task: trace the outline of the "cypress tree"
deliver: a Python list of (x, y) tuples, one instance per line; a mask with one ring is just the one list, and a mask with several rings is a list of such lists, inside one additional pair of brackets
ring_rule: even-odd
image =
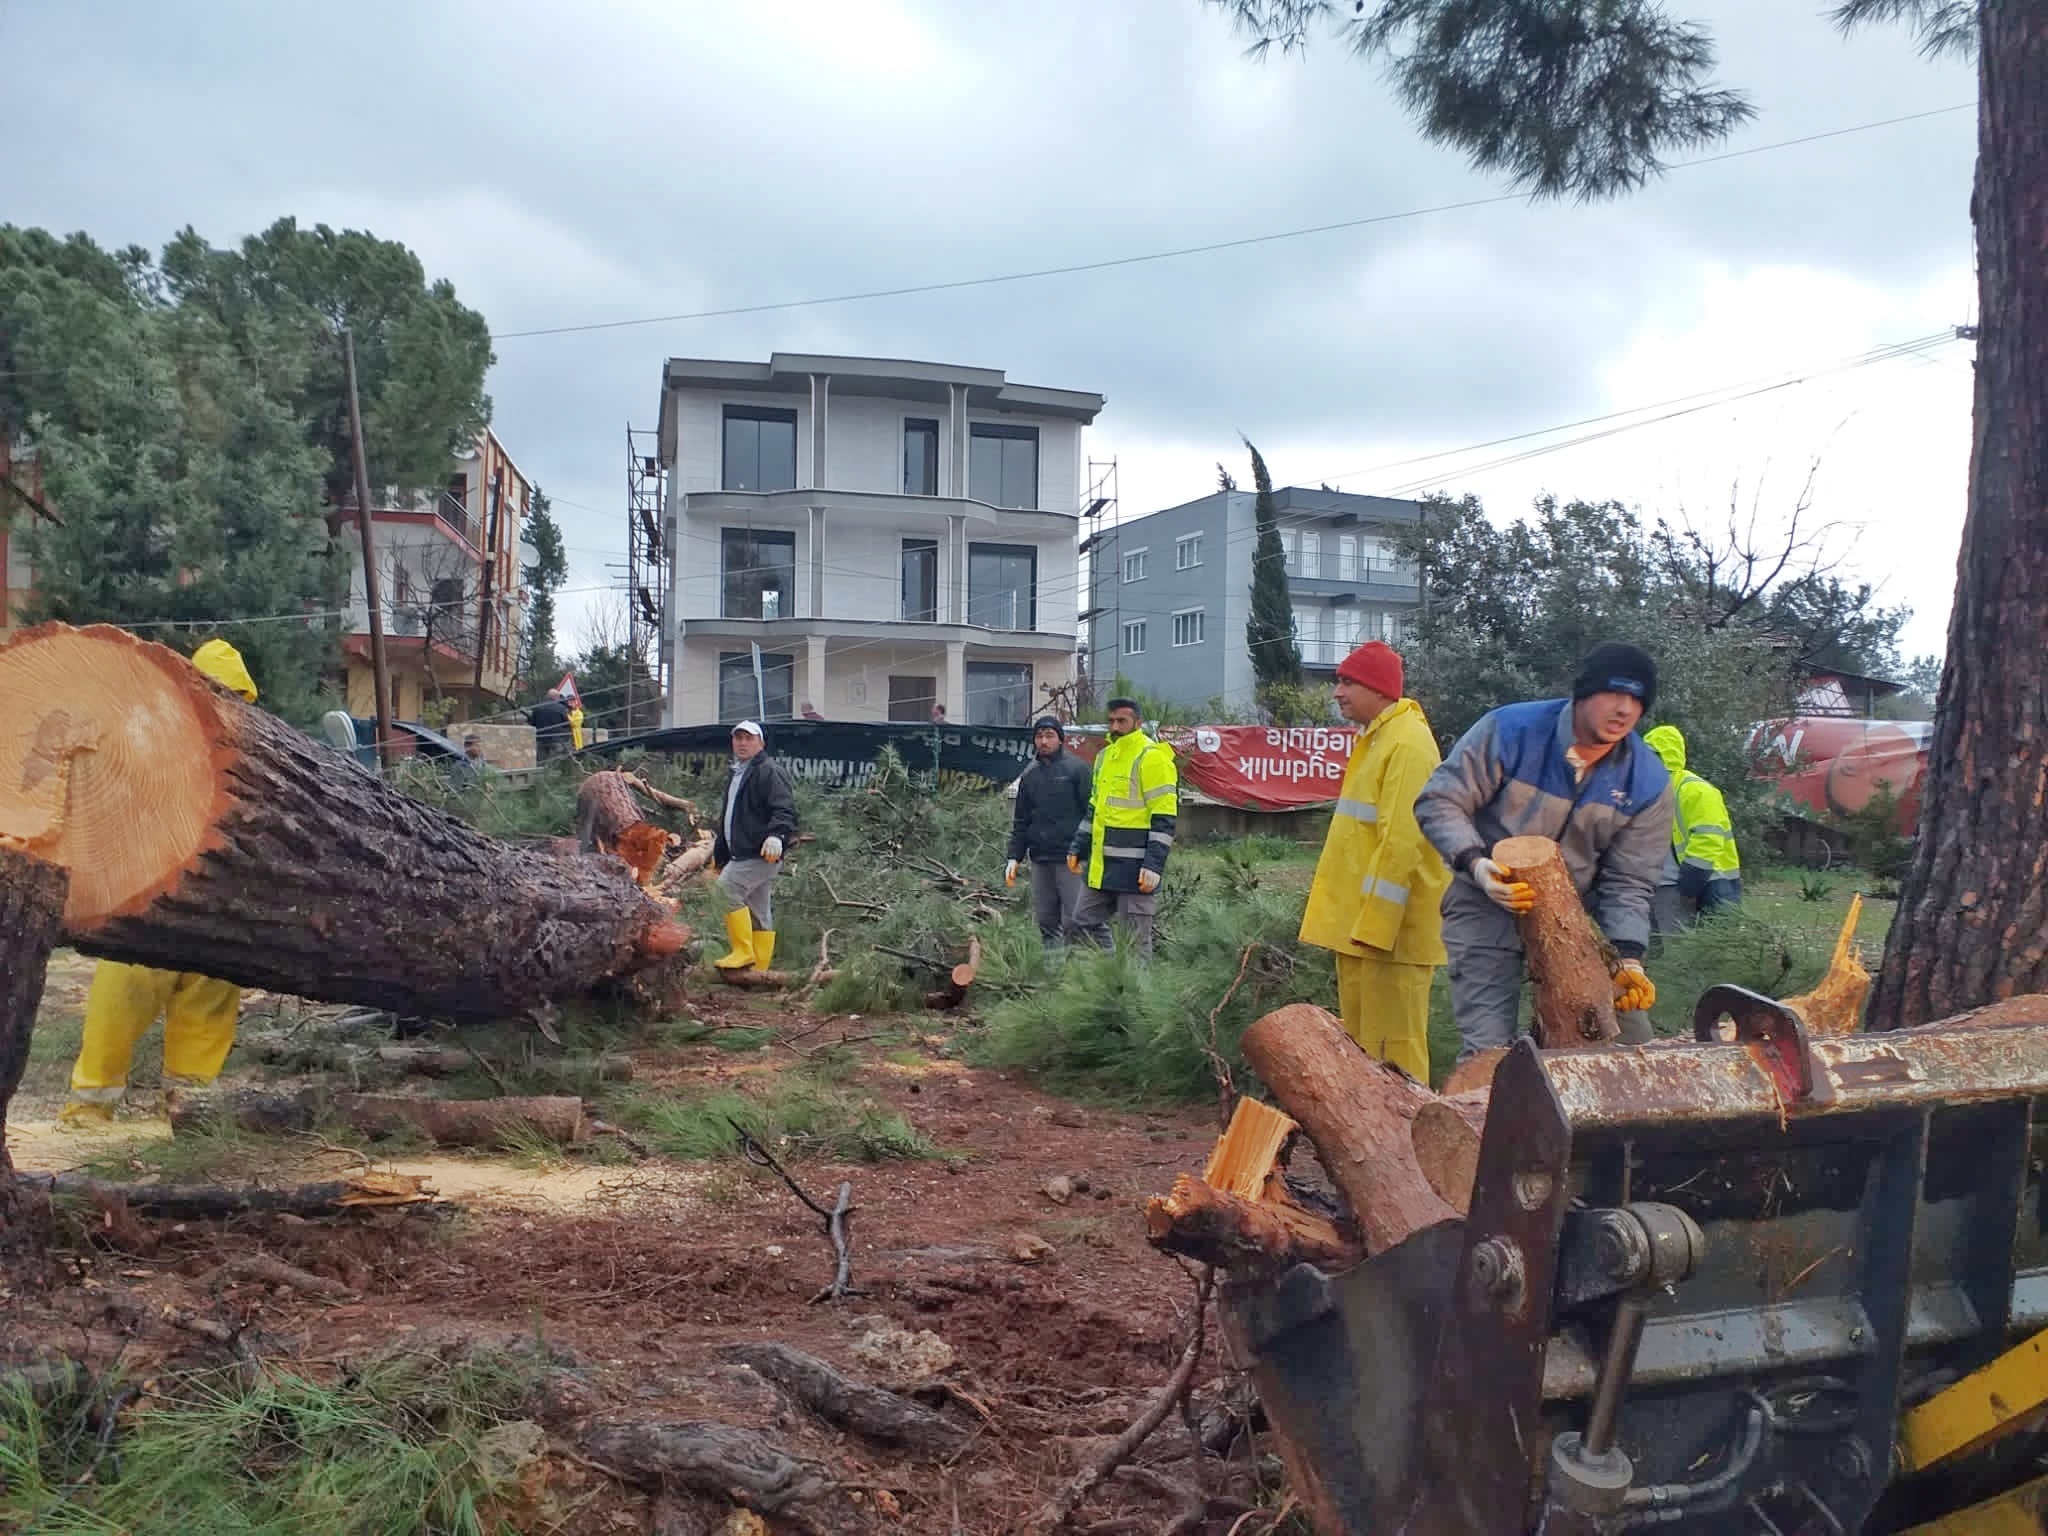
[(1256, 492), (1255, 513), (1257, 536), (1254, 552), (1250, 609), (1246, 629), (1246, 640), (1258, 687), (1262, 692), (1278, 685), (1299, 687), (1303, 680), (1300, 654), (1293, 633), (1292, 613), (1284, 550), (1279, 534), (1270, 475), (1258, 449), (1246, 439), (1246, 447), (1250, 451)]

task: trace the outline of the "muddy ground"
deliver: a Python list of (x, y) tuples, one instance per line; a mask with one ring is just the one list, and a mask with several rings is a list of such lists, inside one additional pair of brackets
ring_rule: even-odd
[[(639, 1089), (773, 1073), (840, 1039), (859, 1055), (846, 1087), (904, 1116), (943, 1156), (849, 1165), (804, 1158), (791, 1171), (821, 1201), (850, 1180), (855, 1207), (852, 1299), (813, 1303), (834, 1262), (818, 1222), (775, 1177), (733, 1158), (712, 1163), (368, 1152), (376, 1163), (426, 1175), (454, 1210), (174, 1223), (108, 1210), (59, 1228), (66, 1247), (50, 1288), (7, 1296), (0, 1348), (9, 1364), (62, 1355), (135, 1375), (167, 1365), (222, 1363), (223, 1345), (162, 1321), (166, 1308), (228, 1324), (261, 1361), (318, 1377), (385, 1350), (544, 1349), (553, 1365), (534, 1409), (550, 1446), (511, 1521), (522, 1530), (711, 1532), (732, 1514), (729, 1501), (699, 1493), (656, 1496), (614, 1480), (587, 1450), (595, 1425), (707, 1422), (759, 1431), (791, 1455), (820, 1462), (848, 1486), (825, 1515), (800, 1513), (767, 1529), (886, 1529), (946, 1536), (1030, 1530), (1032, 1514), (1145, 1405), (1185, 1343), (1195, 1290), (1187, 1273), (1143, 1243), (1141, 1203), (1207, 1156), (1215, 1110), (1137, 1114), (1064, 1102), (1006, 1074), (965, 1066), (947, 1024), (787, 1016), (776, 1002), (706, 987), (692, 1005), (706, 1025), (782, 1026), (783, 1040), (740, 1054), (711, 1044), (632, 1043)], [(953, 1362), (922, 1381), (919, 1396), (966, 1432), (954, 1449), (913, 1455), (840, 1430), (720, 1354), (737, 1343), (787, 1343), (865, 1381), (930, 1371), (892, 1330), (936, 1336)], [(20, 1167), (158, 1178), (161, 1118), (122, 1118), (107, 1134), (77, 1135), (52, 1126), (87, 964), (60, 955), (44, 1002), (49, 1034), (9, 1131)], [(1207, 1459), (1200, 1475), (1217, 1500), (1183, 1524), (1173, 1486), (1141, 1475), (1106, 1483), (1077, 1520), (1077, 1529), (1263, 1534), (1281, 1500), (1270, 1460), (1240, 1437), (1230, 1460)], [(266, 1145), (207, 1175), (289, 1184), (363, 1166), (357, 1153), (300, 1139)], [(226, 1257), (264, 1252), (351, 1288), (343, 1300), (214, 1275)], [(1172, 1420), (1139, 1458), (1179, 1484), (1193, 1481), (1189, 1426)], [(236, 1052), (229, 1079), (276, 1079)], [(1224, 1376), (1212, 1344), (1196, 1380), (1218, 1387)], [(1073, 1188), (1064, 1204), (1045, 1193), (1057, 1175)], [(150, 1105), (140, 1066), (134, 1100)]]

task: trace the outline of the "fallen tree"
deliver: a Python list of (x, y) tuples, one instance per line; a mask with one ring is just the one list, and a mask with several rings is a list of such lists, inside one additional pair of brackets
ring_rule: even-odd
[(13, 724), (0, 740), (0, 836), (71, 872), (63, 938), (87, 954), (186, 971), (306, 997), (474, 1022), (517, 1016), (656, 962), (681, 948), (689, 934), (617, 864), (504, 845), (388, 787), (372, 773), (214, 685), (175, 652), (106, 626), (41, 625), (0, 647), (0, 713)]
[(448, 1100), (406, 1095), (344, 1092), (330, 1094), (316, 1087), (289, 1093), (246, 1088), (220, 1097), (198, 1095), (171, 1111), (173, 1133), (200, 1131), (222, 1122), (259, 1134), (298, 1134), (332, 1119), (373, 1138), (411, 1132), (442, 1146), (492, 1146), (533, 1137), (567, 1146), (587, 1139), (593, 1128), (580, 1097), (542, 1096), (465, 1100)]

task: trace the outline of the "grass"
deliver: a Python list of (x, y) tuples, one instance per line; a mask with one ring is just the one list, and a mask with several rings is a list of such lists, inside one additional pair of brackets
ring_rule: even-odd
[(228, 1372), (163, 1379), (141, 1407), (122, 1414), (119, 1432), (103, 1442), (91, 1401), (37, 1404), (19, 1389), (0, 1392), (0, 1528), (43, 1533), (119, 1533), (123, 1536), (283, 1536), (312, 1530), (339, 1536), (488, 1536), (511, 1527), (493, 1508), (517, 1493), (497, 1483), (504, 1474), (481, 1452), (493, 1426), (517, 1418), (535, 1377), (533, 1364), (500, 1355), (450, 1362), (418, 1356), (394, 1356), (370, 1364), (331, 1385), (277, 1371), (248, 1386)]
[(739, 1155), (735, 1122), (779, 1158), (820, 1158), (843, 1163), (930, 1159), (941, 1155), (938, 1148), (902, 1116), (842, 1086), (842, 1079), (858, 1061), (846, 1052), (846, 1063), (809, 1064), (803, 1069), (764, 1074), (744, 1087), (718, 1086), (678, 1095), (641, 1092), (622, 1095), (614, 1108), (618, 1118), (661, 1154), (684, 1161), (713, 1162)]

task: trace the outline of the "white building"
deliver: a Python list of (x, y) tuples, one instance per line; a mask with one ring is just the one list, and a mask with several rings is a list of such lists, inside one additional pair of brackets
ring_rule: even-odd
[(674, 559), (667, 620), (674, 625), (669, 724), (697, 724), (756, 715), (787, 718), (809, 706), (827, 719), (927, 721), (936, 702), (955, 723), (1027, 724), (1050, 688), (1072, 681), (1076, 646), (1082, 430), (1104, 406), (1100, 394), (1012, 385), (996, 370), (885, 360), (776, 353), (766, 364), (673, 359), (666, 364), (658, 440), (668, 479), (667, 530)]

